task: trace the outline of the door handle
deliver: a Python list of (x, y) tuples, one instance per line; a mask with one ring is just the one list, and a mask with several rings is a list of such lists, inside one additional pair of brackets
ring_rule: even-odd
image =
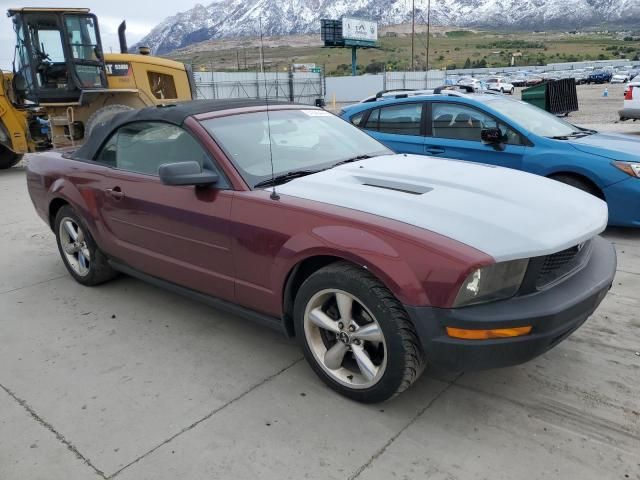
[(106, 194), (117, 200), (123, 199), (126, 195), (121, 191), (120, 187), (113, 187), (115, 188), (110, 188), (106, 189)]
[(435, 155), (441, 154), (445, 152), (445, 149), (440, 147), (432, 146), (429, 146), (425, 147), (425, 152), (430, 154)]

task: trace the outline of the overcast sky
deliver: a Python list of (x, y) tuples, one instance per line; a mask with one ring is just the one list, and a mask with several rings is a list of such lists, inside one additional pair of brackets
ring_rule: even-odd
[(168, 0), (70, 0), (34, 0), (28, 3), (23, 0), (10, 2), (0, 1), (0, 69), (11, 69), (15, 42), (11, 20), (6, 17), (6, 12), (9, 8), (30, 7), (82, 7), (89, 8), (98, 17), (103, 45), (105, 52), (119, 52), (117, 28), (122, 20), (127, 20), (127, 37), (129, 46), (139, 40), (163, 19), (180, 11), (188, 10), (198, 3), (204, 2), (195, 0), (183, 0), (179, 2)]

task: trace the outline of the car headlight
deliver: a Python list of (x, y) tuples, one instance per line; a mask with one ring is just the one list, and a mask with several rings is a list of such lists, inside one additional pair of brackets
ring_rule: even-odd
[(633, 177), (640, 178), (640, 163), (629, 162), (619, 161), (615, 161), (611, 164), (625, 173)]
[(460, 307), (510, 298), (516, 294), (520, 287), (526, 272), (529, 261), (528, 259), (522, 259), (493, 264), (477, 269), (470, 274), (463, 283), (458, 293), (454, 302), (454, 307)]

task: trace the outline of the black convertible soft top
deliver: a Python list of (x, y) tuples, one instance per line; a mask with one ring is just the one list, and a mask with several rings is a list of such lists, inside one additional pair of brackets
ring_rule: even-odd
[[(85, 143), (69, 156), (73, 158), (84, 159), (93, 159), (100, 148), (114, 130), (125, 124), (137, 121), (159, 121), (181, 126), (188, 117), (204, 113), (250, 107), (266, 106), (267, 102), (262, 99), (227, 99), (223, 100), (197, 100), (172, 104), (149, 107), (137, 110), (125, 111), (116, 115), (107, 122), (96, 126)], [(269, 101), (267, 105), (293, 105), (289, 102), (275, 102)], [(308, 105), (299, 105), (309, 108), (315, 108)]]

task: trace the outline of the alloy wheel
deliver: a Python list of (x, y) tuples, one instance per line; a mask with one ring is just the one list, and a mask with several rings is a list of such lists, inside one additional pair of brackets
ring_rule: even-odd
[(327, 289), (316, 293), (307, 304), (304, 316), (304, 331), (308, 346), (318, 364), (332, 379), (349, 388), (360, 389), (372, 387), (381, 379), (385, 372), (387, 361), (387, 350), (382, 329), (373, 315), (362, 302), (348, 292), (336, 289)]
[(91, 255), (87, 243), (85, 234), (82, 228), (72, 218), (66, 217), (60, 222), (59, 233), (60, 244), (65, 257), (69, 265), (78, 276), (86, 276), (90, 270)]

